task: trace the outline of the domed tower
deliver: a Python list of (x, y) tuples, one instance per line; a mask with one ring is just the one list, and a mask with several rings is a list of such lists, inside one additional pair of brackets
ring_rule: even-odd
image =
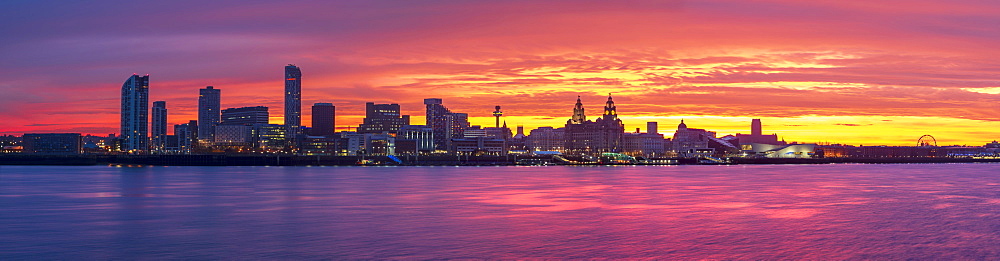
[(568, 124), (581, 124), (585, 122), (586, 121), (586, 117), (584, 111), (583, 105), (581, 101), (580, 96), (578, 96), (578, 98), (574, 108), (574, 112), (571, 118), (568, 122)]
[(678, 130), (685, 129), (687, 129), (686, 123), (685, 125), (683, 118), (678, 126)]
[(616, 107), (612, 98), (611, 94), (609, 92), (609, 96), (608, 99), (604, 108), (604, 119), (607, 120), (613, 120), (617, 119), (617, 114)]

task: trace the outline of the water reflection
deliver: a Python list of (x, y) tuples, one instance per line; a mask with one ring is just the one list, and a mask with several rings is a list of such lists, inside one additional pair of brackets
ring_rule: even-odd
[(766, 259), (993, 259), (1000, 257), (1000, 223), (999, 164), (951, 164), (937, 165), (706, 166), (624, 167), (494, 167), (472, 168), (436, 167), (309, 167), (0, 167), (0, 249), (0, 259), (134, 259), (138, 258), (191, 259), (326, 259), (539, 258)]

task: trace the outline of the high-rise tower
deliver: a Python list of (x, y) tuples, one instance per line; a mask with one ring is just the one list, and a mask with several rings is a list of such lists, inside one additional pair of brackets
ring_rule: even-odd
[(330, 136), (334, 135), (335, 129), (335, 106), (331, 103), (315, 103), (312, 107), (312, 135), (319, 136)]
[(433, 129), (433, 135), (434, 145), (436, 150), (447, 150), (450, 146), (451, 138), (461, 138), (465, 129), (469, 127), (468, 114), (464, 113), (454, 113), (444, 106), (441, 98), (428, 98), (423, 100), (426, 107), (426, 125)]
[(198, 133), (199, 140), (205, 143), (211, 143), (214, 139), (214, 127), (220, 123), (221, 115), (221, 89), (216, 89), (212, 86), (206, 86), (208, 87), (199, 90), (198, 120), (199, 124)]
[(151, 150), (162, 150), (166, 144), (167, 126), (167, 110), (165, 101), (153, 101), (151, 128), (152, 139)]
[(300, 68), (292, 64), (288, 64), (284, 70), (285, 81), (284, 106), (284, 123), (286, 130), (286, 134), (287, 140), (292, 141), (297, 137), (300, 132), (301, 120), (301, 76), (302, 76)]
[(148, 110), (149, 106), (148, 98), (149, 80), (149, 75), (139, 76), (134, 74), (125, 81), (121, 90), (121, 128), (122, 150), (131, 153), (140, 153), (148, 150), (148, 121), (149, 114)]

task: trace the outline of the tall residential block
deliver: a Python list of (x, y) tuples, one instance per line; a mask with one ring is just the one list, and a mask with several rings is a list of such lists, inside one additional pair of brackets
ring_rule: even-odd
[(464, 130), (469, 127), (468, 114), (464, 113), (454, 113), (444, 106), (441, 98), (428, 98), (423, 100), (426, 107), (426, 121), (425, 125), (430, 127), (433, 131), (434, 146), (436, 150), (447, 150), (450, 146), (451, 139), (458, 138), (462, 138)]
[(334, 135), (335, 129), (335, 106), (331, 103), (315, 103), (312, 107), (312, 135), (319, 136), (330, 136)]
[(204, 142), (211, 142), (214, 138), (214, 127), (220, 123), (221, 115), (221, 89), (216, 89), (212, 86), (206, 86), (208, 87), (199, 90), (198, 120), (199, 124), (198, 133), (198, 138)]
[(151, 130), (152, 140), (151, 149), (156, 151), (163, 150), (166, 144), (167, 128), (167, 110), (165, 101), (154, 101), (152, 109), (152, 115)]
[(302, 74), (300, 68), (292, 64), (288, 64), (284, 70), (285, 81), (284, 104), (284, 124), (286, 128), (286, 133), (287, 137), (297, 137), (300, 132), (301, 120), (301, 78)]
[(132, 153), (139, 153), (148, 151), (148, 143), (149, 135), (148, 130), (149, 104), (148, 100), (149, 82), (149, 75), (141, 76), (133, 75), (124, 82), (121, 91), (121, 150)]

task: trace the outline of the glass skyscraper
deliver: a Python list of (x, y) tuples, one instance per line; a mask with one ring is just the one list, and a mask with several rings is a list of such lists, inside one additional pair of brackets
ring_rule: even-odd
[[(301, 76), (302, 76), (300, 68), (292, 64), (285, 66), (285, 78), (284, 122), (286, 129), (286, 135), (291, 138), (296, 136), (300, 133), (301, 119)], [(291, 141), (295, 139), (287, 139)]]
[(141, 76), (133, 75), (124, 82), (121, 91), (121, 137), (122, 141), (121, 146), (121, 150), (131, 153), (140, 153), (149, 150), (148, 144), (149, 104), (148, 99), (149, 79), (149, 75)]
[(199, 94), (198, 117), (199, 126), (198, 131), (198, 139), (208, 144), (214, 140), (214, 127), (220, 123), (221, 115), (221, 89), (216, 89), (212, 86), (208, 86), (205, 88), (200, 90)]
[(166, 144), (167, 128), (167, 110), (165, 101), (153, 101), (151, 129), (152, 139), (151, 149), (156, 151), (163, 150)]

